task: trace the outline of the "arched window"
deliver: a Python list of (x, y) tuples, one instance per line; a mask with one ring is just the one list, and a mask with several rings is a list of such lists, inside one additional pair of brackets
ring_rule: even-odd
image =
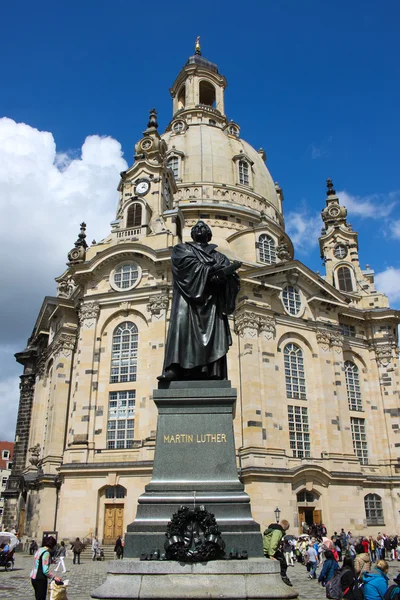
[(286, 390), (287, 398), (300, 399), (306, 399), (306, 390), (303, 353), (300, 347), (292, 343), (288, 343), (284, 349), (284, 362), (285, 372)]
[(178, 93), (178, 109), (181, 109), (185, 107), (185, 96), (186, 98), (185, 84), (183, 84)]
[(259, 253), (259, 257), (260, 261), (269, 264), (276, 264), (276, 252), (275, 243), (272, 237), (266, 234), (262, 234), (259, 238), (258, 243)]
[(249, 185), (249, 165), (247, 161), (243, 160), (239, 160), (238, 164), (239, 174), (239, 183), (243, 185)]
[(353, 284), (351, 274), (351, 268), (346, 266), (342, 266), (337, 269), (337, 278), (339, 290), (346, 292), (353, 292)]
[(298, 503), (302, 503), (307, 502), (312, 503), (317, 501), (317, 499), (313, 493), (305, 490), (301, 491), (302, 492), (297, 493), (297, 501)]
[(362, 403), (360, 383), (359, 376), (358, 368), (353, 362), (349, 361), (345, 361), (345, 373), (347, 393), (348, 402), (350, 410), (362, 411)]
[(177, 179), (179, 175), (179, 159), (177, 156), (173, 156), (168, 159), (167, 163), (167, 167), (170, 168), (173, 172), (174, 178)]
[(114, 329), (112, 344), (111, 374), (110, 383), (127, 382), (136, 381), (137, 373), (138, 332), (136, 325), (132, 322), (124, 322)]
[(384, 521), (382, 505), (382, 500), (380, 496), (376, 494), (369, 494), (364, 497), (364, 501), (366, 517), (367, 525), (384, 525)]
[(202, 104), (215, 107), (216, 95), (215, 87), (209, 82), (202, 80), (199, 85), (199, 100), (200, 104)]
[(120, 498), (118, 499), (125, 498), (126, 494), (126, 489), (122, 486), (118, 485), (116, 486), (111, 486), (107, 487), (105, 492), (105, 496), (107, 499)]
[(301, 309), (301, 299), (299, 291), (296, 287), (290, 285), (286, 285), (282, 291), (282, 301), (284, 306), (286, 310), (289, 314), (294, 316), (298, 315)]
[(142, 223), (142, 205), (139, 203), (134, 203), (128, 208), (127, 215), (127, 221), (126, 226), (127, 228), (140, 227)]

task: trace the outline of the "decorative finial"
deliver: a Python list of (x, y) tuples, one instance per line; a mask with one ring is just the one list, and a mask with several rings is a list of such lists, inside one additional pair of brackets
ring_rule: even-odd
[(157, 116), (157, 112), (154, 107), (153, 109), (149, 110), (150, 114), (148, 125), (148, 129), (152, 127), (157, 129), (158, 127)]
[(201, 55), (200, 38), (200, 36), (197, 36), (195, 46), (195, 54), (197, 55)]
[(88, 245), (85, 239), (86, 237), (86, 223), (82, 222), (80, 225), (80, 232), (78, 236), (78, 238), (74, 245), (78, 248), (78, 247), (82, 247), (86, 249)]
[(327, 196), (337, 195), (336, 194), (336, 192), (333, 186), (333, 182), (332, 179), (328, 178), (326, 181), (327, 189), (327, 193), (326, 191)]

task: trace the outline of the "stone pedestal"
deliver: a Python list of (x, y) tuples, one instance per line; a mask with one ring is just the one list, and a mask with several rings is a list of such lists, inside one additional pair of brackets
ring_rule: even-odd
[[(139, 499), (136, 519), (129, 525), (125, 537), (124, 560), (110, 562), (106, 582), (92, 593), (92, 597), (112, 600), (143, 599), (166, 600), (192, 598), (197, 600), (224, 599), (244, 600), (297, 598), (297, 590), (284, 584), (280, 577), (280, 562), (263, 558), (262, 539), (259, 526), (252, 518), (249, 498), (238, 478), (236, 462), (233, 425), (233, 412), (236, 399), (236, 390), (232, 389), (229, 381), (194, 381), (190, 382), (173, 382), (154, 392), (154, 400), (158, 409), (157, 436), (152, 479)], [(138, 561), (142, 553), (149, 554), (157, 550), (163, 553), (167, 524), (182, 504), (191, 507), (204, 505), (207, 510), (215, 515), (228, 556), (231, 549), (246, 550), (251, 558), (247, 560), (219, 560), (202, 563), (182, 563), (174, 561)]]
[(92, 593), (92, 598), (120, 600), (136, 599), (167, 600), (190, 598), (198, 600), (219, 600), (286, 599), (297, 598), (297, 593), (295, 589), (284, 584), (280, 576), (279, 562), (268, 559), (262, 559), (212, 561), (207, 563), (184, 564), (175, 562), (142, 562), (138, 560), (124, 560), (110, 562), (107, 581)]
[(210, 512), (214, 514), (226, 545), (227, 554), (233, 548), (247, 551), (250, 558), (263, 556), (260, 528), (251, 515), (250, 500), (238, 478), (236, 462), (232, 414), (237, 395), (236, 390), (231, 388), (229, 381), (193, 381), (189, 382), (172, 382), (165, 385), (166, 389), (154, 390), (153, 397), (158, 409), (157, 436), (152, 481), (145, 487), (145, 492), (139, 499), (136, 519), (128, 526), (125, 538), (124, 557), (137, 559), (143, 553), (149, 553), (157, 549), (163, 554), (167, 523), (182, 504), (191, 507), (202, 505)]

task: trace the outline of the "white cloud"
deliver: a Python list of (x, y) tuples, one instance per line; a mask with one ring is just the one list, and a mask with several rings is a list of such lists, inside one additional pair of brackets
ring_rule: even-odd
[(391, 237), (398, 239), (400, 238), (400, 220), (395, 220), (389, 224), (389, 228), (391, 235)]
[(54, 278), (64, 272), (68, 252), (73, 246), (79, 232), (79, 224), (84, 220), (87, 224), (88, 243), (94, 238), (100, 240), (110, 232), (109, 222), (115, 217), (119, 172), (127, 168), (119, 142), (112, 138), (93, 135), (86, 138), (80, 151), (57, 153), (55, 140), (50, 132), (44, 132), (7, 118), (0, 118), (0, 208), (2, 216), (1, 246), (2, 264), (2, 292), (0, 296), (0, 313), (2, 340), (0, 347), (5, 360), (0, 375), (0, 388), (6, 397), (14, 398), (14, 392), (7, 392), (7, 386), (14, 386), (15, 380), (9, 377), (10, 369), (15, 371), (13, 353), (10, 348), (18, 343), (23, 345), (31, 332), (44, 295), (56, 293)]
[(380, 219), (389, 215), (395, 206), (400, 195), (398, 191), (393, 191), (386, 194), (374, 194), (362, 197), (353, 195), (345, 191), (338, 191), (337, 194), (341, 204), (347, 208), (350, 217), (354, 215), (367, 218)]
[(308, 254), (310, 250), (318, 244), (318, 239), (321, 234), (321, 229), (323, 224), (319, 213), (312, 215), (305, 208), (299, 212), (289, 212), (285, 218), (285, 228), (294, 245), (295, 251), (297, 251), (301, 254)]
[(377, 290), (384, 293), (388, 296), (390, 303), (395, 303), (400, 300), (400, 270), (393, 267), (389, 267), (384, 271), (375, 275), (375, 286)]

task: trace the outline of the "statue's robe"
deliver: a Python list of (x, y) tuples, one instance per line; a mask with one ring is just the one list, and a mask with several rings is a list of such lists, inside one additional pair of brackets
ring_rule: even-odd
[(195, 370), (192, 374), (196, 379), (202, 366), (202, 376), (226, 379), (226, 355), (232, 342), (227, 316), (234, 311), (236, 297), (240, 287), (239, 278), (236, 273), (221, 278), (217, 275), (223, 267), (229, 266), (230, 262), (227, 257), (216, 250), (216, 245), (188, 242), (174, 246), (172, 253), (172, 269), (174, 280), (174, 290), (169, 328), (165, 352), (164, 371), (174, 365), (178, 365), (185, 371), (184, 376), (191, 377), (190, 370)]

